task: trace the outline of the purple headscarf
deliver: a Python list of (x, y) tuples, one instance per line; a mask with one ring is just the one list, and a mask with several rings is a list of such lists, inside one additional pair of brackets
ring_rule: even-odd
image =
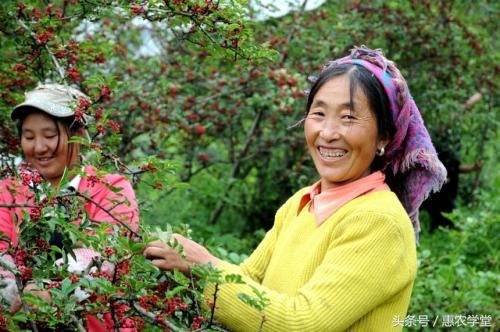
[(380, 49), (373, 50), (361, 45), (351, 50), (351, 54), (343, 58), (330, 61), (323, 67), (322, 72), (333, 67), (344, 64), (352, 64), (364, 67), (375, 76), (384, 88), (389, 100), (392, 117), (396, 130), (394, 137), (385, 149), (386, 172), (391, 171), (399, 181), (396, 185), (397, 188), (393, 188), (404, 206), (412, 222), (417, 240), (420, 229), (418, 217), (419, 207), (431, 192), (438, 191), (446, 180), (447, 171), (439, 159), (419, 111), (409, 91), (407, 83), (394, 63), (386, 58)]

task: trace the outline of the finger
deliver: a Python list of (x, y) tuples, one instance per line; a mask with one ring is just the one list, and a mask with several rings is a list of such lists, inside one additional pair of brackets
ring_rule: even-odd
[(176, 233), (173, 234), (173, 239), (177, 240), (179, 242), (184, 241), (186, 238), (180, 234)]
[(152, 264), (160, 269), (165, 270), (171, 270), (172, 268), (171, 264), (169, 264), (166, 260), (162, 259), (155, 259), (151, 260), (151, 262)]
[(144, 250), (143, 254), (146, 258), (157, 257), (163, 258), (165, 253), (163, 248), (153, 247), (148, 247)]
[(146, 247), (153, 247), (164, 248), (166, 246), (165, 243), (160, 240), (157, 240), (146, 244)]

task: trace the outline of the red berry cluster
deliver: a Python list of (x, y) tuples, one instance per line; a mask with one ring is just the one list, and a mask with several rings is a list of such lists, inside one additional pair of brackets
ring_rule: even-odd
[(29, 214), (30, 220), (34, 222), (39, 220), (41, 216), (41, 212), (43, 207), (42, 205), (36, 205), (36, 206), (30, 209)]
[(42, 46), (46, 45), (48, 41), (52, 39), (53, 37), (52, 33), (50, 31), (46, 31), (42, 33), (39, 33), (41, 32), (35, 34), (35, 39), (37, 40), (38, 44)]
[(0, 306), (0, 329), (2, 329), (2, 330), (7, 327), (8, 320), (7, 317), (5, 317), (3, 316), (3, 312)]
[(61, 282), (59, 281), (53, 281), (49, 283), (46, 288), (49, 289), (56, 288), (60, 288), (61, 286)]
[(32, 277), (32, 268), (25, 265), (28, 263), (28, 257), (29, 259), (28, 253), (22, 250), (19, 249), (15, 251), (14, 258), (17, 270), (20, 274), (22, 281), (25, 282), (31, 279)]
[(21, 178), (23, 185), (27, 186), (31, 184), (39, 184), (43, 182), (43, 179), (40, 173), (35, 169), (30, 168), (28, 163), (23, 162), (22, 164), (21, 162), (19, 174)]
[(116, 273), (117, 277), (123, 276), (128, 274), (130, 270), (130, 260), (123, 260), (125, 261), (118, 262), (116, 265)]
[(114, 255), (115, 253), (115, 252), (111, 247), (107, 246), (106, 246), (104, 250), (106, 255), (109, 257), (110, 256)]
[(71, 280), (72, 284), (76, 283), (80, 281), (79, 277), (73, 274), (70, 274), (68, 278)]
[(202, 316), (196, 316), (193, 321), (191, 327), (196, 330), (200, 328), (202, 323), (205, 322), (205, 318)]
[(37, 245), (41, 250), (46, 251), (49, 249), (50, 249), (50, 243), (40, 238), (36, 238), (35, 241)]
[(23, 282), (25, 282), (31, 279), (32, 279), (32, 269), (31, 267), (23, 266), (17, 266), (18, 271), (21, 275), (21, 278)]
[(83, 79), (81, 74), (79, 70), (77, 68), (73, 67), (67, 70), (67, 74), (69, 79), (73, 82), (76, 83), (82, 80)]
[(15, 253), (14, 258), (16, 266), (22, 266), (26, 264), (26, 260), (28, 256), (28, 255), (25, 251), (18, 249)]
[(111, 90), (108, 85), (104, 85), (101, 90), (100, 96), (102, 99), (106, 99), (110, 97), (111, 94)]
[(113, 278), (112, 277), (108, 272), (101, 271), (91, 272), (90, 275), (92, 277), (97, 278), (101, 277), (110, 281), (112, 281)]
[(120, 132), (121, 127), (120, 126), (118, 123), (110, 120), (107, 121), (107, 126), (110, 127), (113, 132)]

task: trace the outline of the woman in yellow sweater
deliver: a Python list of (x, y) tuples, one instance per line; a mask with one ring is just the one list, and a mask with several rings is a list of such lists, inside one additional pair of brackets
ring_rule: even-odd
[[(215, 313), (218, 320), (234, 331), (258, 331), (264, 316), (263, 331), (379, 331), (402, 330), (397, 317), (405, 317), (416, 272), (416, 257), (415, 242), (418, 235), (418, 208), (430, 191), (439, 189), (446, 176), (446, 171), (437, 156), (421, 117), (399, 70), (377, 50), (354, 48), (349, 56), (328, 63), (314, 82), (308, 97), (304, 126), (305, 140), (320, 178), (315, 184), (297, 192), (278, 210), (273, 227), (249, 258), (237, 266), (216, 258), (200, 245), (179, 235), (174, 236), (184, 248), (185, 259), (181, 257), (178, 251), (159, 241), (149, 244), (144, 253), (160, 269), (178, 269), (188, 274), (190, 264), (212, 264), (227, 274), (240, 274), (247, 284), (225, 284), (219, 287)], [(238, 293), (252, 294), (252, 288), (264, 293), (269, 301), (262, 313), (238, 299)], [(205, 288), (205, 295), (211, 299), (215, 286)]]

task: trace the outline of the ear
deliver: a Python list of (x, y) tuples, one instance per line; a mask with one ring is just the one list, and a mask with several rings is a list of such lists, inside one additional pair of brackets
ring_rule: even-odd
[(388, 139), (379, 139), (377, 145), (377, 149), (380, 150), (381, 148), (385, 148), (390, 142), (390, 140)]

